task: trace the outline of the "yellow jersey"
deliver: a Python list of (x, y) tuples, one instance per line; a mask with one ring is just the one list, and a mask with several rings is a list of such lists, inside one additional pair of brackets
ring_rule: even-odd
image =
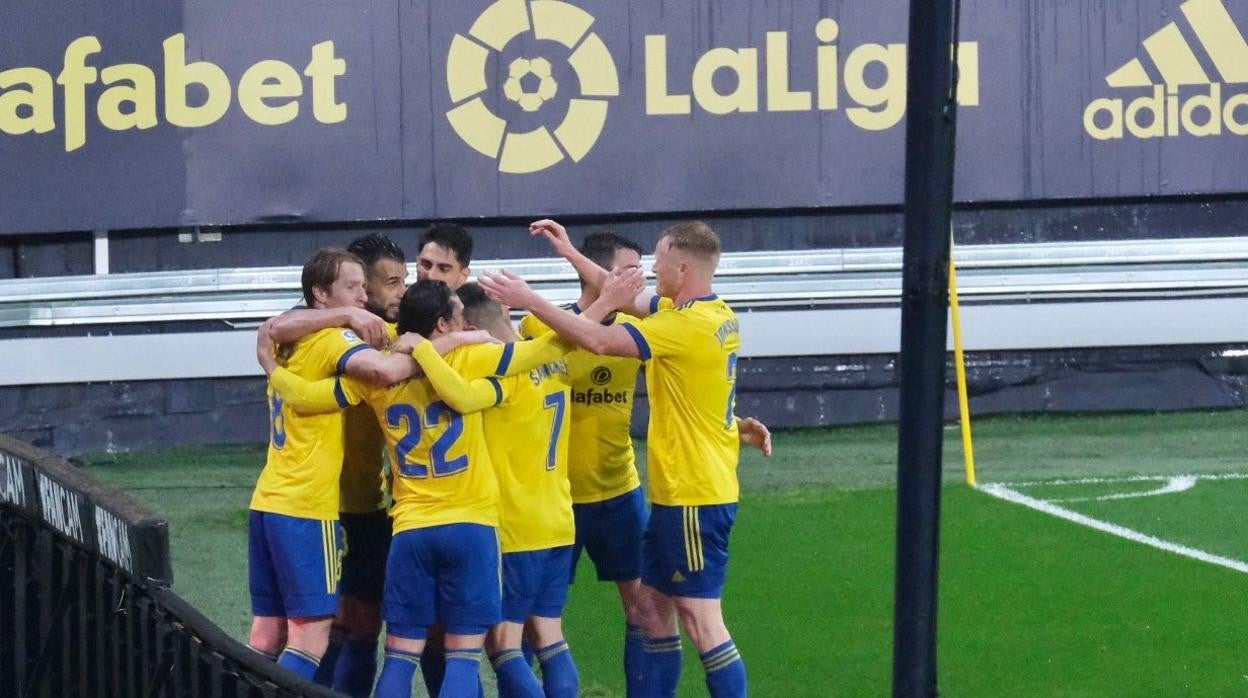
[[(300, 414), (286, 404), (270, 383), (268, 393), (271, 437), (265, 466), (259, 477), (249, 507), (254, 510), (312, 519), (337, 520), (339, 508), (339, 482), (344, 450), (342, 413), (337, 411), (319, 414)], [(307, 335), (294, 345), (286, 364), (288, 372), (310, 381), (329, 378), (342, 371), (352, 354), (370, 348), (349, 329), (329, 328)]]
[(674, 308), (670, 298), (652, 305), (658, 311), (641, 320), (624, 324), (638, 346), (641, 359), (646, 362), (646, 376), (650, 405), (648, 436), (648, 477), (651, 502), (668, 506), (690, 506), (732, 503), (739, 499), (738, 477), (739, 437), (734, 411), (737, 361), (740, 345), (738, 319), (728, 305), (713, 294)]
[[(392, 465), (395, 531), (452, 523), (475, 523), (498, 526), (498, 484), (481, 431), (479, 411), (504, 399), (503, 383), (491, 376), (497, 372), (521, 372), (563, 355), (568, 346), (553, 336), (536, 341), (502, 345), (472, 345), (460, 347), (442, 359), (428, 341), (421, 344), (412, 352), (426, 376), (385, 388), (372, 387), (343, 376), (310, 382), (286, 369), (278, 368), (269, 379), (276, 392), (291, 406), (304, 410), (325, 410), (366, 401), (383, 428)], [(461, 455), (476, 469), (469, 478), (458, 478)], [(481, 487), (481, 472), (489, 470), (490, 487)], [(412, 464), (424, 466), (426, 477), (419, 477), (420, 470)], [(468, 383), (461, 373), (478, 379)], [(450, 478), (437, 474), (450, 470)], [(447, 436), (459, 430), (461, 436)]]
[[(371, 409), (364, 405), (357, 405), (344, 410), (345, 434), (345, 450), (340, 482), (340, 512), (351, 513), (368, 513), (386, 509), (385, 494), (388, 488), (384, 470), (385, 437)], [(398, 336), (396, 324), (386, 323), (389, 339), (394, 342)]]
[[(467, 405), (448, 394), (446, 399), (435, 389), (430, 378), (426, 375), (386, 387), (370, 386), (349, 378), (340, 380), (341, 390), (351, 403), (362, 399), (371, 409), (384, 434), (392, 466), (393, 528), (395, 534), (406, 530), (458, 523), (471, 523), (496, 527), (498, 523), (498, 484), (486, 444), (480, 410), (497, 402), (499, 392), (495, 381), (486, 389), (487, 397)], [(426, 372), (437, 363), (446, 364), (429, 343), (425, 341), (413, 353)], [(453, 409), (447, 402), (455, 402), (461, 409)]]
[[(630, 429), (635, 388), (642, 362), (635, 358), (603, 356), (578, 348), (565, 357), (571, 389), (571, 421), (569, 427), (569, 477), (573, 502), (578, 504), (600, 502), (627, 493), (640, 486)], [(520, 323), (521, 334), (527, 338), (541, 336), (552, 331), (534, 315), (528, 315)], [(618, 313), (605, 324), (636, 322), (636, 318)], [(581, 310), (575, 303), (567, 309), (579, 315)]]
[[(533, 361), (524, 353), (503, 359), (499, 345), (472, 345), (452, 352), (446, 359), (465, 379), (493, 375), (511, 375), (501, 381), (503, 396), (499, 406), (484, 413), (486, 439), (500, 487), (500, 547), (503, 553), (531, 551), (574, 544), (575, 529), (567, 466), (568, 385), (566, 367), (561, 358), (529, 368)], [(535, 342), (521, 342), (513, 345), (522, 350), (554, 342), (556, 338), (543, 337)]]

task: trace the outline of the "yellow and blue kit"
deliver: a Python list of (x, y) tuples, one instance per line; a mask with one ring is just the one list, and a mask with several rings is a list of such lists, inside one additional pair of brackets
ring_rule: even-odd
[[(347, 379), (309, 384), (280, 369), (272, 375), (274, 384), (297, 405), (312, 409), (364, 399), (383, 423), (394, 469), (395, 537), (387, 569), (386, 616), (392, 632), (404, 637), (423, 637), (424, 628), (436, 617), (447, 622), (449, 632), (470, 634), (496, 621), (499, 600), (497, 535), (491, 535), (493, 555), (483, 548), (465, 558), (464, 545), (482, 546), (485, 539), (473, 526), (498, 526), (498, 481), (484, 441), (480, 410), (506, 398), (502, 383), (493, 377), (472, 381), (464, 395), (462, 373), (489, 376), (532, 367), (561, 355), (566, 347), (552, 339), (515, 345), (471, 345), (454, 350), (445, 362), (426, 341), (413, 352), (427, 377), (386, 388), (371, 388)], [(453, 565), (468, 559), (479, 560), (472, 570), (453, 573)], [(446, 567), (418, 565), (421, 558), (444, 562)], [(485, 587), (490, 578), (493, 583), (493, 605)], [(443, 549), (459, 540), (457, 550)]]
[[(333, 614), (336, 610), (342, 550), (342, 534), (338, 518), (338, 479), (343, 459), (343, 421), (341, 413), (301, 414), (287, 406), (271, 384), (268, 393), (270, 412), (270, 441), (266, 463), (251, 498), (249, 529), (249, 583), (254, 614), (260, 616), (303, 617)], [(330, 328), (310, 334), (290, 348), (286, 371), (307, 380), (325, 379), (342, 371), (350, 357), (368, 346), (348, 329)]]
[(739, 436), (735, 415), (736, 366), (740, 348), (739, 324), (734, 312), (723, 300), (712, 294), (675, 307), (669, 298), (655, 303), (653, 315), (624, 326), (636, 342), (640, 357), (646, 364), (646, 377), (651, 409), (648, 431), (648, 477), (652, 508), (643, 545), (643, 582), (668, 595), (713, 598), (720, 596), (726, 575), (729, 533), (734, 522), (739, 491), (737, 476)]
[[(641, 491), (630, 430), (635, 387), (642, 362), (636, 358), (603, 356), (578, 348), (565, 357), (571, 388), (571, 419), (569, 427), (569, 471), (576, 535), (570, 567), (570, 578), (574, 573), (582, 550), (588, 552), (600, 581), (624, 581), (640, 577), (642, 537), (647, 517), (645, 498)], [(534, 315), (528, 315), (520, 322), (521, 334), (527, 337), (541, 336), (552, 331)], [(607, 325), (636, 321), (633, 317), (618, 313), (603, 322)], [(580, 315), (581, 309), (574, 303), (567, 309)]]

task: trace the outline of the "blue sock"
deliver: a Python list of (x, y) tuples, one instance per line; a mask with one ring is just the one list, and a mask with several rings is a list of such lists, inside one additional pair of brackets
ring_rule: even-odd
[(535, 665), (537, 658), (537, 654), (526, 633), (522, 638), (521, 650), (525, 661), (531, 668)]
[(475, 695), (481, 690), (479, 675), (479, 667), (482, 650), (446, 650), (446, 669), (439, 698), (456, 698)]
[(537, 650), (542, 670), (542, 684), (546, 698), (576, 698), (579, 694), (579, 674), (566, 641), (561, 641)]
[(544, 698), (544, 692), (532, 669), (525, 661), (522, 651), (517, 650), (505, 650), (491, 655), (490, 659), (497, 676), (498, 689), (500, 698)]
[(277, 664), (291, 671), (308, 680), (312, 680), (317, 670), (320, 659), (310, 654), (295, 648), (287, 647), (278, 658)]
[(415, 673), (421, 666), (421, 655), (388, 647), (385, 651), (384, 663), (380, 678), (377, 683), (375, 694), (376, 698), (410, 698), (412, 691), (412, 685)]
[(351, 640), (344, 643), (334, 674), (332, 688), (353, 698), (366, 698), (370, 695), (377, 672), (377, 642)]
[(443, 635), (431, 636), (424, 649), (421, 658), (422, 677), (429, 696), (435, 697), (439, 695), (445, 674), (446, 668), (445, 645), (445, 639)]
[(747, 694), (747, 677), (744, 663), (733, 641), (731, 639), (700, 656), (706, 673), (706, 683), (712, 698), (744, 698)]
[(644, 634), (640, 625), (626, 624), (626, 634), (624, 648), (624, 668), (627, 690), (626, 695), (632, 698), (636, 698), (642, 695), (642, 674), (644, 658)]
[(313, 679), (318, 685), (329, 687), (333, 682), (335, 669), (341, 649), (346, 640), (346, 630), (338, 626), (332, 626), (327, 649), (321, 658), (319, 666)]
[(683, 658), (680, 637), (677, 635), (663, 638), (644, 638), (643, 695), (658, 698), (674, 698), (681, 673)]

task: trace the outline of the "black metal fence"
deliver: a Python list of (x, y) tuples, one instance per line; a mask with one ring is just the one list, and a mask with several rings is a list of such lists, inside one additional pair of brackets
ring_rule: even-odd
[(53, 698), (72, 697), (232, 697), (337, 696), (332, 692), (290, 674), (235, 641), (171, 590), (172, 574), (166, 522), (123, 493), (105, 487), (55, 455), (0, 435), (0, 696)]

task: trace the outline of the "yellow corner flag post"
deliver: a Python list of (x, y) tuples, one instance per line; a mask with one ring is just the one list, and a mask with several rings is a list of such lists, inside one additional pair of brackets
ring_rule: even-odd
[(976, 486), (976, 479), (969, 403), (961, 328), (959, 303), (957, 287), (956, 266), (951, 255), (949, 265), (949, 287), (955, 358), (955, 369), (959, 402), (961, 432), (963, 445), (967, 485)]

